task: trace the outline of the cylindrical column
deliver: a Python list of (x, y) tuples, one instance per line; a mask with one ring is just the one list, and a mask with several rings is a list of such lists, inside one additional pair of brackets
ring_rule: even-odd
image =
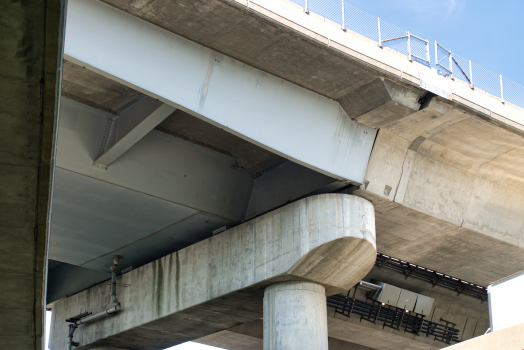
[(328, 350), (327, 313), (325, 290), (323, 286), (315, 283), (305, 282), (282, 282), (266, 287), (264, 294), (264, 309), (263, 319), (264, 331), (263, 338), (264, 350), (303, 350), (307, 349)]

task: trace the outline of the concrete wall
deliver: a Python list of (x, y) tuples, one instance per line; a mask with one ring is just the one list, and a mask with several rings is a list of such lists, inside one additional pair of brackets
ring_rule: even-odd
[[(306, 280), (324, 285), (328, 295), (351, 287), (371, 269), (376, 257), (373, 207), (365, 200), (358, 197), (339, 194), (329, 194), (309, 197), (288, 205), (167, 256), (123, 275), (119, 282), (131, 285), (118, 291), (123, 310), (115, 316), (81, 327), (74, 336), (81, 345), (78, 350), (91, 346), (115, 346), (127, 348), (147, 347), (151, 349), (161, 349), (241, 324), (262, 317), (262, 289), (269, 284), (287, 280)], [(109, 305), (109, 290), (107, 285), (99, 285), (73, 296), (59, 301), (53, 306), (52, 349), (59, 350), (65, 347), (67, 328), (63, 320), (85, 310), (95, 313), (105, 310)]]
[(1, 39), (0, 56), (0, 94), (3, 100), (0, 109), (0, 281), (0, 349), (41, 349), (43, 341), (48, 229), (48, 224), (53, 173), (54, 149), (61, 74), (65, 1), (51, 0), (44, 2), (9, 1), (2, 3), (0, 14), (0, 35)]
[(495, 349), (514, 350), (522, 350), (524, 347), (524, 324), (521, 324), (513, 326), (475, 338), (448, 348), (451, 350), (491, 350)]

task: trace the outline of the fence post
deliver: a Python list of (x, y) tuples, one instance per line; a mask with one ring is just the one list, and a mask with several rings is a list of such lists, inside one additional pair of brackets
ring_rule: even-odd
[(308, 4), (308, 0), (305, 0), (305, 4), (304, 11), (306, 14), (309, 14)]
[(344, 31), (346, 31), (345, 20), (345, 15), (344, 4), (344, 0), (341, 0), (342, 12), (342, 28), (340, 28)]
[(383, 47), (382, 42), (381, 34), (381, 30), (380, 17), (378, 17), (378, 37), (379, 41), (377, 42), (379, 42), (378, 46), (381, 48)]
[(429, 40), (427, 40), (426, 43), (426, 56), (428, 64), (431, 65), (430, 57)]
[(408, 52), (408, 57), (409, 61), (412, 61), (411, 48), (411, 35), (409, 31), (407, 32), (407, 36), (408, 42), (407, 40)]
[(469, 64), (470, 80), (470, 88), (473, 89), (474, 87), (473, 81), (472, 68), (472, 62), (473, 61), (469, 60)]
[(438, 51), (437, 42), (435, 39), (435, 65), (438, 65)]
[(503, 88), (503, 82), (502, 75), (500, 75), (500, 87), (501, 101), (502, 103), (506, 102), (504, 101)]
[(453, 70), (453, 66), (452, 62), (453, 64), (452, 52), (450, 51), (448, 51), (449, 57), (449, 70), (451, 74), (451, 79), (454, 80)]

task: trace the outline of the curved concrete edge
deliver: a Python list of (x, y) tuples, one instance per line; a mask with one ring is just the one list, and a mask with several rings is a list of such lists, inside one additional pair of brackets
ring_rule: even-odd
[(288, 272), (289, 275), (295, 276), (322, 284), (326, 289), (326, 294), (329, 295), (337, 293), (337, 289), (341, 289), (345, 291), (349, 290), (368, 274), (374, 265), (376, 258), (376, 248), (369, 242), (361, 239), (350, 237), (335, 240), (324, 244), (311, 251), (301, 258)]
[[(375, 259), (375, 235), (373, 204), (362, 198), (345, 194), (323, 194), (302, 199), (134, 270), (122, 276), (119, 282), (131, 286), (119, 289), (118, 296), (122, 304), (122, 311), (114, 316), (83, 326), (75, 333), (75, 340), (80, 342), (79, 350), (93, 347), (114, 346), (126, 348), (163, 348), (220, 331), (261, 317), (263, 288), (271, 284), (284, 281), (302, 281), (322, 284), (329, 291), (337, 292), (342, 288), (348, 289), (370, 271)], [(67, 325), (62, 321), (84, 310), (96, 313), (108, 308), (109, 290), (106, 285), (99, 285), (55, 303), (51, 344), (54, 350), (65, 349)]]

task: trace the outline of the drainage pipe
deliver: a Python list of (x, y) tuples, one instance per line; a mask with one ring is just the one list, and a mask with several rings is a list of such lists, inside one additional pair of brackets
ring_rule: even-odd
[(358, 286), (362, 288), (363, 289), (370, 291), (373, 291), (382, 289), (382, 286), (367, 282), (363, 281), (360, 281)]
[(114, 257), (113, 255), (114, 261), (114, 265), (110, 267), (112, 277), (111, 278), (111, 297), (112, 301), (115, 306), (119, 306), (120, 305), (117, 298), (116, 293), (116, 280), (119, 263), (119, 260), (122, 259), (122, 256), (116, 255)]
[(73, 341), (73, 336), (75, 331), (79, 325), (88, 323), (110, 315), (115, 313), (119, 311), (121, 305), (118, 300), (116, 294), (116, 280), (118, 268), (118, 263), (122, 256), (114, 255), (114, 265), (110, 267), (111, 273), (111, 298), (114, 305), (113, 307), (99, 313), (82, 318), (69, 325), (68, 337), (67, 346), (67, 350), (72, 350), (73, 346), (77, 347), (79, 343)]
[(69, 327), (68, 335), (67, 340), (68, 338), (67, 345), (67, 350), (72, 350), (72, 347), (75, 346), (75, 347), (79, 345), (79, 343), (73, 341), (73, 334), (77, 327), (76, 324), (70, 324)]
[(119, 311), (120, 305), (118, 305), (111, 308), (96, 314), (85, 317), (75, 322), (75, 326), (79, 326), (79, 325), (91, 322), (96, 320), (110, 315), (115, 313)]

